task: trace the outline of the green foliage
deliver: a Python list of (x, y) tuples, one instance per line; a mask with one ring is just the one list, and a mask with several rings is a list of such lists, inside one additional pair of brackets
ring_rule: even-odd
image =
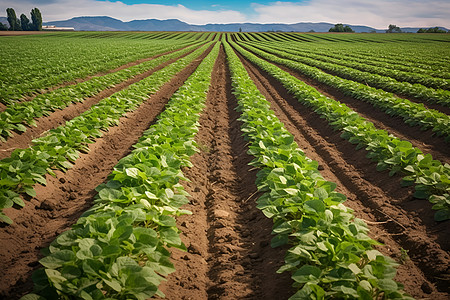
[[(118, 124), (119, 120), (125, 113), (133, 110), (161, 87), (180, 71), (201, 54), (210, 44), (206, 44), (193, 52), (160, 70), (155, 72), (150, 76), (109, 97), (102, 100), (87, 111), (68, 122), (63, 126), (50, 130), (47, 135), (33, 140), (33, 144), (30, 148), (14, 150), (9, 158), (0, 160), (0, 211), (13, 205), (24, 206), (23, 202), (19, 202), (19, 194), (29, 194), (32, 198), (35, 194), (33, 185), (37, 183), (45, 185), (45, 173), (54, 174), (51, 168), (57, 168), (64, 171), (72, 167), (72, 163), (79, 157), (79, 153), (89, 151), (88, 145), (95, 139), (99, 137), (110, 127)], [(6, 223), (8, 219), (2, 218)]]
[[(27, 129), (24, 125), (34, 126), (35, 119), (49, 114), (57, 109), (61, 109), (72, 103), (81, 102), (88, 97), (91, 97), (100, 92), (124, 81), (156, 67), (160, 64), (187, 53), (199, 46), (196, 44), (186, 48), (142, 63), (116, 72), (96, 77), (81, 83), (61, 88), (51, 92), (39, 95), (29, 101), (20, 102), (9, 105), (5, 111), (0, 113), (0, 140), (5, 140), (13, 135), (13, 131), (20, 132)], [(172, 50), (180, 45), (176, 46), (156, 48), (153, 54), (157, 54)]]
[(97, 187), (98, 194), (94, 206), (83, 215), (73, 227), (56, 238), (45, 252), (46, 256), (39, 261), (44, 267), (33, 274), (34, 294), (25, 297), (44, 297), (48, 299), (147, 299), (155, 295), (164, 296), (157, 286), (174, 270), (167, 247), (172, 247), (187, 250), (180, 238), (175, 219), (179, 215), (191, 213), (179, 208), (188, 202), (187, 193), (178, 182), (185, 179), (180, 168), (190, 166), (189, 157), (196, 152), (194, 137), (198, 129), (197, 123), (205, 101), (215, 60), (218, 54), (220, 44), (218, 42), (212, 51), (185, 83), (172, 97), (165, 110), (158, 118), (157, 123), (144, 133), (130, 155), (119, 161), (106, 183)]
[(387, 28), (386, 33), (400, 33), (402, 32), (400, 28), (398, 26), (391, 24), (388, 26), (388, 30)]
[(444, 30), (439, 28), (440, 27), (430, 27), (432, 28), (424, 29), (422, 28), (417, 31), (417, 33), (446, 33), (448, 32)]
[[(286, 57), (280, 52), (276, 52), (281, 56), (288, 58), (313, 66), (318, 67), (323, 70), (331, 72), (352, 80), (369, 84), (375, 87), (381, 88), (387, 91), (402, 93), (420, 100), (439, 103), (445, 106), (450, 106), (450, 79), (438, 78), (431, 75), (415, 72), (413, 68), (403, 68), (404, 71), (398, 70), (396, 65), (394, 69), (388, 64), (374, 63), (370, 63), (366, 60), (355, 60), (348, 57), (343, 58), (339, 55), (334, 56), (326, 53), (301, 49), (293, 45), (282, 45), (283, 52), (295, 55)], [(280, 46), (271, 42), (254, 44), (251, 44), (255, 46), (262, 46), (266, 49), (279, 50)], [(430, 90), (425, 87), (430, 87), (438, 90)], [(365, 72), (359, 72), (351, 69), (361, 70)], [(375, 73), (382, 76), (373, 76)]]
[[(417, 84), (401, 83), (395, 80), (367, 72), (360, 71), (345, 67), (308, 58), (278, 50), (265, 46), (252, 46), (251, 49), (260, 53), (268, 52), (276, 54), (280, 57), (266, 53), (264, 55), (272, 60), (287, 65), (320, 82), (336, 88), (345, 94), (360, 100), (368, 102), (384, 111), (389, 115), (402, 117), (405, 123), (411, 126), (421, 126), (422, 130), (431, 129), (439, 136), (443, 136), (446, 141), (450, 141), (450, 116), (435, 110), (426, 108), (423, 104), (414, 102), (394, 96), (390, 93), (368, 86), (367, 83), (377, 85), (377, 84), (391, 87), (401, 94), (415, 94), (428, 95), (431, 100), (433, 96), (450, 105), (450, 91), (442, 90), (436, 90), (424, 87)], [(329, 71), (337, 76), (326, 73), (323, 70)], [(306, 65), (308, 64), (322, 68), (320, 69)]]
[[(438, 211), (435, 215), (435, 220), (440, 221), (450, 218), (450, 202), (449, 198), (450, 190), (450, 165), (434, 160), (430, 154), (423, 154), (421, 150), (412, 146), (408, 141), (403, 141), (382, 130), (376, 129), (373, 123), (369, 122), (350, 109), (346, 105), (320, 94), (317, 90), (277, 67), (236, 45), (239, 52), (282, 83), (285, 88), (301, 102), (316, 112), (321, 118), (325, 118), (332, 127), (342, 132), (342, 137), (357, 145), (357, 150), (364, 147), (368, 152), (367, 157), (378, 163), (377, 167), (379, 171), (389, 169), (391, 176), (397, 173), (403, 174), (403, 185), (410, 185), (415, 184), (415, 197), (427, 199), (436, 204), (432, 207)], [(283, 59), (246, 45), (250, 49), (261, 57), (285, 65), (294, 70), (310, 70), (315, 74), (324, 73), (310, 68), (305, 69), (302, 65), (289, 60)], [(447, 130), (449, 123), (437, 121), (433, 123), (440, 130)], [(428, 116), (426, 112), (420, 116), (429, 122)], [(414, 125), (412, 118), (406, 120)], [(337, 78), (341, 83), (344, 79)], [(361, 90), (365, 92), (362, 86)]]
[(21, 15), (20, 17), (21, 27), (23, 31), (28, 31), (32, 29), (32, 24), (30, 24), (30, 21), (26, 15), (22, 14)]
[(345, 27), (343, 24), (339, 23), (340, 24), (337, 24), (333, 27), (329, 29), (329, 32), (354, 32), (354, 30), (352, 30), (350, 26), (346, 25)]
[[(303, 151), (299, 149), (292, 136), (284, 127), (270, 108), (270, 104), (261, 94), (251, 79), (237, 56), (229, 45), (225, 44), (232, 80), (233, 93), (239, 101), (237, 111), (241, 112), (242, 131), (249, 144), (248, 153), (256, 158), (249, 164), (260, 169), (257, 175), (258, 190), (265, 193), (257, 200), (257, 206), (268, 217), (274, 220), (272, 246), (291, 245), (285, 258), (285, 263), (277, 272), (291, 271), (297, 292), (289, 299), (412, 299), (402, 291), (402, 286), (394, 281), (396, 263), (372, 248), (377, 243), (367, 236), (368, 229), (364, 221), (354, 217), (351, 210), (344, 206), (345, 196), (334, 191), (337, 184), (324, 180), (318, 170), (318, 163), (306, 157)], [(239, 51), (244, 55), (239, 46)]]
[[(113, 69), (127, 63), (152, 56), (161, 52), (173, 50), (199, 42), (194, 40), (188, 40), (138, 39), (122, 38), (120, 34), (114, 34), (109, 38), (95, 38), (99, 33), (70, 32), (72, 33), (50, 33), (43, 36), (32, 35), (24, 37), (8, 37), (0, 37), (0, 43), (2, 47), (2, 58), (0, 62), (0, 101), (6, 105), (23, 100), (22, 98), (42, 91), (46, 88), (105, 71)], [(16, 56), (20, 52), (20, 59)], [(114, 47), (110, 47), (113, 41)], [(22, 71), (17, 72), (18, 68)]]
[(14, 31), (20, 30), (20, 24), (15, 12), (13, 8), (8, 8), (6, 9), (7, 13), (7, 19), (10, 25), (9, 30)]
[(0, 31), (4, 31), (8, 30), (8, 27), (4, 24), (0, 22)]
[(37, 8), (35, 8), (31, 10), (32, 27), (31, 25), (32, 30), (37, 31), (41, 31), (42, 29), (42, 16), (40, 10)]

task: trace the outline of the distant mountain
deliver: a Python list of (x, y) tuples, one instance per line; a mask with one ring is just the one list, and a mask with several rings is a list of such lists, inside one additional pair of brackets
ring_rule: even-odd
[[(77, 30), (86, 31), (219, 31), (217, 32), (230, 31), (235, 32), (240, 30), (245, 31), (257, 32), (274, 31), (285, 31), (306, 32), (310, 31), (321, 32), (327, 32), (335, 24), (327, 23), (310, 23), (282, 24), (278, 23), (270, 24), (246, 23), (217, 24), (197, 25), (192, 25), (176, 19), (162, 20), (151, 19), (143, 20), (135, 20), (127, 22), (105, 16), (97, 17), (76, 17), (69, 20), (48, 22), (43, 25), (54, 25), (58, 27), (73, 27)], [(374, 28), (366, 26), (362, 26), (348, 25), (357, 32), (372, 32), (370, 31), (384, 32), (384, 30), (377, 30)]]
[[(311, 31), (320, 32), (326, 32), (336, 24), (322, 22), (318, 23), (304, 22), (293, 24), (283, 24), (279, 23), (269, 24), (247, 23), (214, 24), (198, 25), (192, 25), (176, 19), (160, 20), (155, 19), (137, 20), (126, 22), (107, 16), (98, 16), (94, 17), (75, 17), (69, 20), (46, 22), (42, 25), (54, 25), (58, 27), (73, 27), (79, 31), (210, 31), (225, 32), (223, 31), (236, 32), (240, 30), (247, 32), (255, 32), (278, 31), (291, 32), (289, 31), (300, 32), (307, 32)], [(367, 26), (344, 24), (349, 26), (356, 32), (376, 32), (383, 33), (386, 29), (377, 29)], [(407, 27), (401, 28), (403, 32), (417, 32), (420, 28)], [(0, 17), (0, 22), (9, 26), (6, 17)], [(443, 27), (438, 27), (442, 29), (449, 30)]]

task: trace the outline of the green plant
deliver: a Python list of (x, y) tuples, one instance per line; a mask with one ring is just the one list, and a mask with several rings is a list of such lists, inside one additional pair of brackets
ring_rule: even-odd
[(194, 137), (198, 129), (197, 123), (204, 104), (209, 87), (212, 70), (219, 51), (220, 43), (218, 43), (184, 84), (171, 98), (165, 111), (158, 117), (158, 121), (146, 131), (134, 148), (131, 154), (119, 161), (106, 183), (97, 187), (98, 194), (94, 206), (83, 215), (73, 227), (56, 238), (44, 252), (46, 256), (39, 261), (44, 267), (33, 274), (34, 294), (27, 295), (21, 299), (68, 299), (77, 298), (94, 300), (101, 299), (147, 299), (155, 295), (164, 296), (157, 286), (174, 270), (167, 247), (172, 247), (187, 250), (180, 238), (175, 219), (179, 215), (191, 213), (179, 207), (188, 202), (187, 194), (178, 181), (186, 180), (180, 168), (190, 166), (189, 157), (196, 152)]
[[(389, 169), (391, 176), (399, 172), (404, 175), (402, 184), (405, 186), (415, 184), (415, 198), (428, 199), (435, 204), (432, 208), (438, 210), (435, 215), (435, 220), (440, 222), (450, 218), (450, 165), (434, 160), (430, 154), (425, 154), (419, 149), (412, 146), (410, 142), (401, 140), (389, 134), (383, 130), (376, 129), (373, 123), (369, 122), (345, 105), (323, 95), (313, 88), (272, 64), (256, 56), (233, 42), (234, 47), (244, 56), (281, 82), (285, 88), (299, 100), (329, 122), (330, 126), (342, 132), (342, 137), (357, 145), (357, 150), (364, 147), (368, 152), (367, 157), (377, 162), (377, 170), (384, 170)], [(263, 52), (254, 50), (261, 56), (278, 62), (282, 61), (292, 66), (290, 62), (274, 57)], [(437, 127), (447, 132), (446, 122), (439, 123), (439, 118), (435, 123)]]
[(345, 196), (334, 191), (337, 185), (323, 179), (318, 170), (318, 163), (306, 157), (303, 151), (299, 149), (293, 137), (276, 117), (269, 104), (258, 90), (230, 45), (225, 42), (225, 47), (232, 80), (233, 92), (238, 100), (238, 110), (241, 114), (239, 120), (243, 122), (241, 130), (249, 143), (248, 153), (255, 157), (250, 164), (259, 169), (256, 183), (259, 191), (264, 193), (257, 201), (257, 206), (268, 217), (274, 220), (273, 232), (275, 235), (270, 244), (275, 247), (287, 244), (291, 246), (285, 258), (285, 263), (277, 272), (291, 271), (297, 292), (289, 299), (411, 299), (393, 279), (396, 273), (394, 261), (371, 248), (378, 243), (367, 236), (368, 229), (364, 221), (354, 217), (351, 210), (344, 206)]

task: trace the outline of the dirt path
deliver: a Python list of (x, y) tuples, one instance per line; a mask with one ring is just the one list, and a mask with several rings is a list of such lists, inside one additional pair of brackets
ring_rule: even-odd
[(188, 252), (173, 250), (173, 259), (176, 270), (160, 288), (168, 299), (286, 299), (293, 294), (289, 274), (275, 274), (276, 270), (283, 262), (285, 249), (272, 249), (270, 245), (272, 221), (268, 219), (255, 207), (256, 193), (255, 179), (256, 171), (249, 168), (248, 163), (252, 159), (246, 153), (247, 149), (239, 128), (238, 115), (234, 110), (237, 102), (231, 93), (231, 82), (222, 49), (213, 71), (212, 84), (207, 100), (207, 104), (200, 121), (200, 130), (196, 138), (202, 152), (193, 156), (191, 161), (195, 166), (185, 171), (185, 175), (192, 181), (184, 184), (191, 196), (191, 203), (184, 208), (192, 211), (193, 215), (180, 217), (178, 221), (179, 227), (183, 233), (181, 237), (188, 248)]
[(93, 198), (96, 193), (94, 189), (105, 180), (119, 160), (130, 152), (132, 146), (163, 110), (170, 97), (184, 82), (192, 73), (211, 49), (211, 46), (204, 54), (175, 76), (147, 101), (134, 111), (121, 118), (119, 126), (113, 127), (94, 143), (89, 146), (89, 154), (82, 154), (73, 167), (67, 173), (57, 172), (57, 179), (47, 175), (48, 186), (36, 185), (37, 196), (26, 203), (25, 207), (19, 210), (11, 209), (4, 210), (15, 222), (11, 225), (0, 229), (0, 243), (8, 247), (0, 247), (0, 267), (2, 271), (0, 283), (0, 299), (16, 299), (25, 293), (32, 290), (31, 273), (39, 266), (38, 261), (41, 257), (39, 250), (47, 246), (60, 233), (68, 229), (91, 204)]
[(100, 92), (94, 96), (86, 98), (81, 102), (72, 103), (64, 109), (55, 111), (48, 116), (36, 119), (36, 127), (28, 127), (26, 131), (20, 134), (16, 134), (8, 139), (6, 142), (0, 144), (0, 159), (2, 159), (10, 156), (13, 150), (19, 148), (26, 148), (30, 145), (32, 140), (45, 134), (49, 130), (59, 126), (88, 110), (94, 105), (113, 94), (122, 90), (133, 84), (138, 82), (179, 59), (195, 51), (198, 47), (197, 48), (176, 58), (170, 60), (160, 65), (141, 74), (135, 76), (112, 87)]
[[(447, 228), (432, 222), (431, 205), (427, 202), (412, 199), (410, 190), (400, 188), (399, 179), (387, 176), (386, 172), (380, 173), (375, 170), (375, 165), (366, 159), (364, 150), (356, 151), (353, 145), (339, 137), (340, 133), (332, 131), (325, 121), (319, 118), (308, 108), (303, 106), (295, 99), (275, 80), (245, 60), (245, 66), (260, 90), (271, 103), (273, 109), (278, 117), (295, 137), (296, 141), (309, 157), (319, 162), (322, 175), (327, 179), (338, 184), (338, 191), (346, 195), (348, 200), (345, 204), (355, 210), (356, 216), (368, 221), (373, 238), (387, 245), (378, 249), (399, 261), (403, 258), (401, 248), (408, 250), (411, 260), (406, 261), (399, 267), (397, 279), (405, 285), (407, 292), (418, 298), (448, 299), (448, 268), (450, 260)], [(413, 203), (420, 207), (415, 210), (405, 210), (403, 206), (409, 206)], [(440, 293), (434, 285), (438, 286)]]

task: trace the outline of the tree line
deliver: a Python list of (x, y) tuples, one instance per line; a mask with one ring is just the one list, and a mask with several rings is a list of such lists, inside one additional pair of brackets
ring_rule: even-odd
[(7, 15), (7, 19), (9, 24), (9, 29), (7, 26), (0, 22), (0, 30), (19, 31), (38, 31), (42, 30), (42, 17), (41, 13), (38, 8), (32, 9), (30, 14), (31, 16), (31, 23), (28, 17), (24, 14), (20, 14), (20, 20), (17, 16), (13, 8), (6, 8)]

